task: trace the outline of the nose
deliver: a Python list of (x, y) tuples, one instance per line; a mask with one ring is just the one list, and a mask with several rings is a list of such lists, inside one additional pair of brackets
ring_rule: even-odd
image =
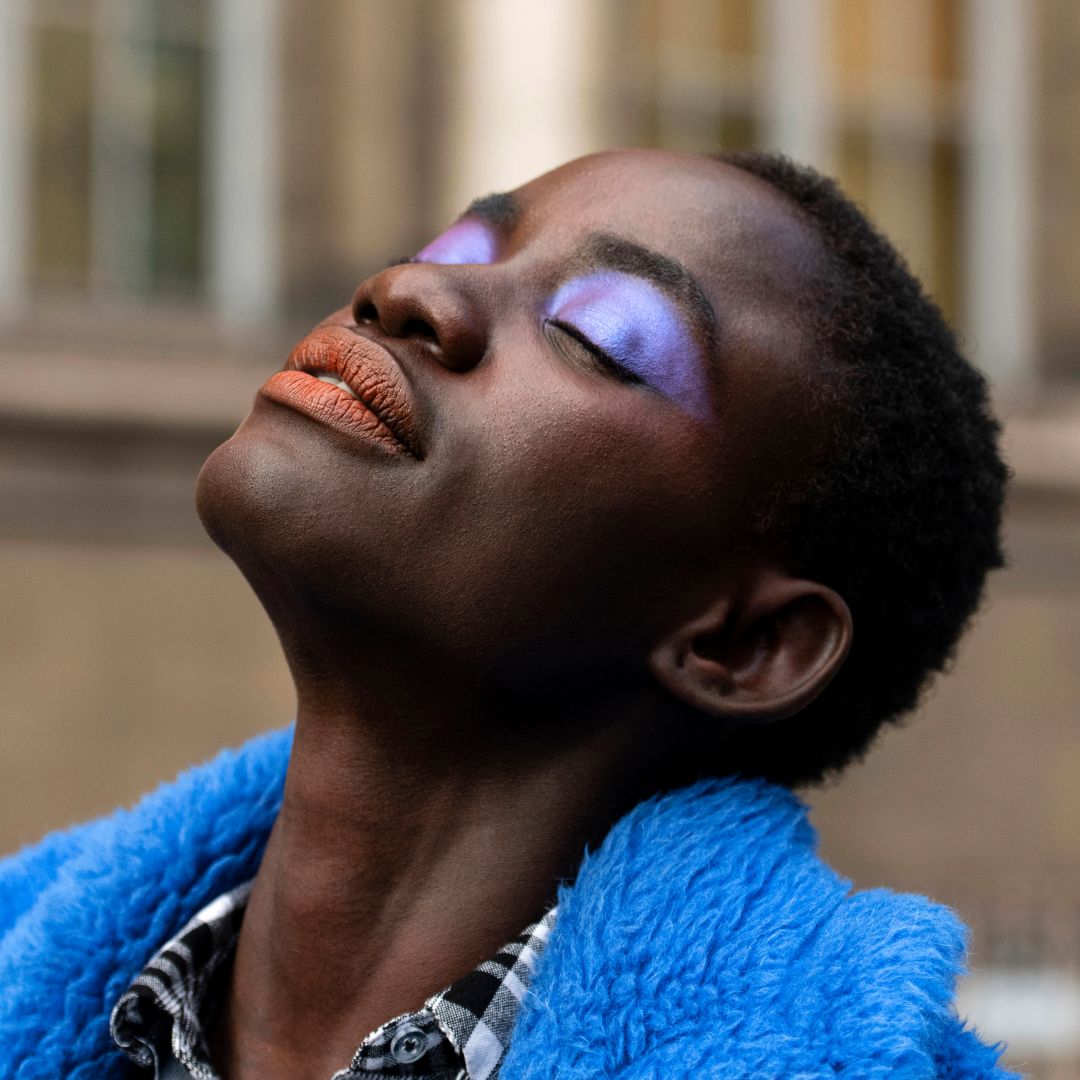
[(480, 364), (487, 350), (491, 309), (470, 273), (481, 268), (421, 263), (407, 263), (389, 268), (363, 282), (352, 296), (352, 315), (358, 325), (376, 325), (386, 336), (419, 342), (446, 368), (460, 373)]

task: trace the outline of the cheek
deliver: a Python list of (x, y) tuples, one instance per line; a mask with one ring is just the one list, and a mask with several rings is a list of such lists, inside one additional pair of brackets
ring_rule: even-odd
[(699, 472), (689, 463), (690, 446), (659, 442), (648, 422), (592, 432), (553, 419), (527, 436), (514, 436), (515, 455), (489, 496), (494, 515), (483, 546), (471, 550), (478, 563), (474, 579), (484, 586), (470, 598), (474, 614), (483, 610), (482, 624), (497, 629), (489, 645), (494, 653), (510, 645), (554, 670), (568, 671), (583, 662), (637, 663), (668, 616), (668, 609), (711, 561), (717, 548), (704, 508)]
[(592, 401), (576, 410), (572, 401), (562, 400), (560, 407), (532, 413), (527, 427), (517, 427), (500, 441), (512, 454), (489, 473), (491, 507), (498, 511), (503, 543), (529, 554), (517, 564), (530, 566), (530, 574), (548, 579), (544, 592), (572, 597), (623, 594), (628, 600), (637, 588), (697, 559), (700, 553), (713, 547), (710, 516), (711, 485), (696, 424), (673, 422), (670, 410), (660, 419), (645, 407), (625, 408), (611, 401), (599, 413)]

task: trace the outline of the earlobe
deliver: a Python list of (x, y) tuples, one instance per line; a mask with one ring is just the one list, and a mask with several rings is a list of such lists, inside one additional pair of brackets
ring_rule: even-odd
[(787, 577), (781, 571), (762, 568), (754, 577), (740, 603), (729, 597), (720, 598), (705, 612), (671, 632), (653, 649), (648, 661), (651, 672), (670, 693), (695, 709), (740, 725), (772, 722), (795, 714), (816, 698), (834, 677), (850, 650), (853, 623), (846, 603), (834, 590), (815, 582)]

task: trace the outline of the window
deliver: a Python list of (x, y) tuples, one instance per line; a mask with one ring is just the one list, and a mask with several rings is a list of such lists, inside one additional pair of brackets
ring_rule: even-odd
[(736, 0), (640, 0), (637, 41), (641, 68), (654, 74), (638, 91), (639, 140), (674, 149), (779, 148), (834, 175), (891, 237), (967, 341), (975, 358), (1006, 390), (1026, 381), (1034, 364), (1029, 238), (1031, 220), (1027, 41), (1031, 23), (1022, 6), (1003, 0), (974, 4), (956, 0)]
[(274, 310), (277, 290), (278, 181), (276, 95), (277, 3), (267, 0), (9, 0), (0, 10), (0, 108), (8, 153), (0, 168), (0, 302), (17, 303), (20, 297), (53, 296), (217, 307), (225, 316), (247, 321)]
[(26, 190), (29, 229), (26, 274), (30, 291), (63, 290), (134, 296), (197, 296), (207, 276), (203, 246), (205, 205), (206, 23), (203, 0), (91, 0), (77, 4), (40, 0), (27, 10), (29, 184)]

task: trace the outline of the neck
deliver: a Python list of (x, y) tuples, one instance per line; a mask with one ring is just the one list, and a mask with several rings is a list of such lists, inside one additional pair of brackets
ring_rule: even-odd
[(559, 883), (573, 878), (586, 845), (594, 845), (642, 793), (643, 724), (621, 708), (550, 701), (542, 708), (519, 701), (488, 701), (417, 662), (369, 651), (363, 663), (329, 664), (323, 651), (317, 665), (290, 658), (298, 693), (297, 729), (284, 797), (245, 915), (229, 992), (210, 1035), (216, 1062), (228, 1080), (282, 1076), (326, 1076), (345, 1066), (365, 1034), (449, 984), (492, 955), (553, 903)]

